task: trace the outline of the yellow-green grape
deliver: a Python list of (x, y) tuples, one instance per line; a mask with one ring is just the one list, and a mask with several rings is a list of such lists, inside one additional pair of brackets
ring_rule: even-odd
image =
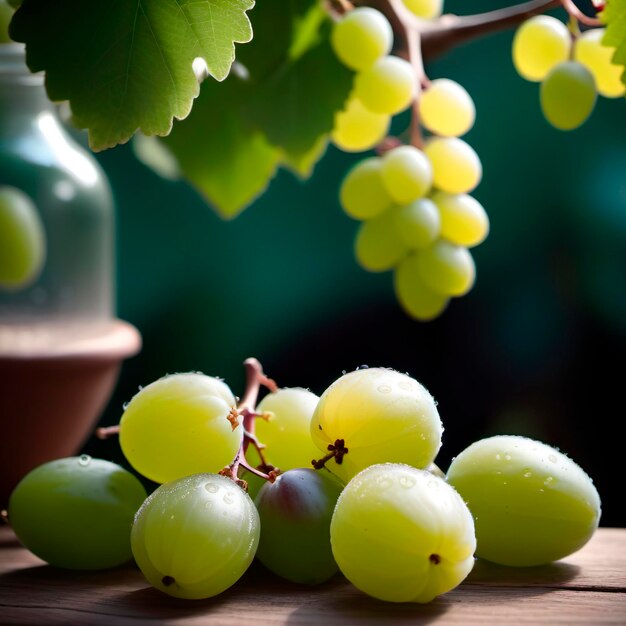
[(527, 20), (517, 29), (513, 42), (513, 63), (518, 73), (524, 78), (530, 81), (538, 82), (543, 80), (554, 66), (570, 58), (571, 38), (568, 28), (564, 23), (553, 17), (545, 15), (538, 15)]
[(626, 87), (620, 79), (624, 70), (623, 66), (612, 63), (612, 58), (615, 52), (615, 48), (603, 45), (602, 40), (607, 29), (601, 28), (595, 28), (582, 33), (576, 40), (574, 44), (574, 59), (584, 65), (592, 74), (595, 80), (597, 91), (602, 95), (611, 99), (625, 95)]
[(572, 130), (581, 126), (588, 118), (593, 110), (597, 97), (594, 78), (589, 70), (579, 62), (573, 61), (566, 61), (553, 68), (541, 85), (540, 94), (541, 108), (546, 119), (551, 125), (560, 130)]
[(355, 81), (355, 94), (370, 111), (381, 114), (393, 115), (407, 109), (417, 94), (419, 87), (414, 69), (409, 62), (395, 56), (386, 56), (377, 61), (372, 67), (357, 74)]
[(335, 146), (346, 152), (360, 152), (374, 147), (384, 139), (388, 133), (390, 124), (390, 116), (373, 113), (362, 104), (358, 98), (354, 97), (349, 100), (345, 109), (335, 115), (334, 128), (330, 136), (332, 141)]
[(473, 190), (479, 183), (482, 177), (482, 166), (478, 156), (471, 146), (461, 139), (453, 137), (436, 137), (429, 141), (424, 150), (432, 165), (434, 186), (441, 190), (451, 193), (467, 193)]
[(433, 201), (427, 198), (422, 198), (409, 204), (392, 209), (395, 228), (401, 240), (411, 249), (419, 249), (427, 247), (434, 242), (441, 232), (441, 220), (438, 208)]
[(353, 478), (339, 496), (331, 522), (330, 529), (332, 551), (339, 568), (349, 581), (365, 593), (385, 601), (426, 603), (459, 585), (473, 568), (476, 540), (472, 516), (459, 494), (442, 479), (428, 472), (401, 464), (387, 463), (369, 467)]
[(431, 197), (439, 210), (441, 221), (441, 236), (452, 243), (467, 247), (473, 247), (484, 241), (489, 232), (489, 219), (482, 205), (472, 196), (465, 194), (450, 194), (443, 192), (437, 192)]
[(473, 443), (453, 460), (446, 478), (467, 503), (475, 519), (477, 542), (477, 556), (503, 565), (516, 566), (542, 565), (564, 557), (578, 550), (590, 539), (598, 525), (601, 512), (601, 505), (598, 493), (589, 476), (572, 460), (554, 448), (541, 442), (518, 436), (495, 436)]
[(374, 272), (386, 271), (394, 267), (406, 253), (407, 247), (400, 237), (395, 225), (394, 212), (389, 211), (360, 225), (355, 242), (355, 255), (358, 262), (364, 269)]
[(163, 483), (193, 474), (204, 472), (216, 472), (232, 462), (241, 444), (243, 430), (241, 424), (233, 429), (229, 416), (236, 403), (234, 396), (226, 384), (222, 380), (197, 373), (182, 373), (164, 377), (150, 384), (137, 393), (126, 407), (120, 422), (120, 444), (125, 457), (137, 471), (153, 481)]
[(462, 296), (471, 290), (475, 280), (475, 265), (471, 253), (465, 248), (448, 242), (444, 240), (439, 240), (432, 246), (419, 254), (416, 262), (422, 279), (427, 286), (437, 292), (450, 296)]
[(44, 228), (36, 207), (28, 195), (15, 187), (4, 186), (0, 188), (0, 289), (15, 290), (23, 289), (36, 281), (42, 270), (46, 255), (46, 241)]
[(435, 291), (426, 286), (419, 270), (419, 255), (412, 254), (403, 259), (394, 272), (394, 286), (396, 295), (401, 306), (410, 316), (420, 321), (429, 321), (439, 316), (446, 308), (449, 302), (449, 296)]
[(433, 398), (419, 382), (405, 374), (382, 368), (365, 368), (348, 373), (339, 378), (322, 394), (311, 423), (311, 436), (323, 455), (328, 454), (328, 445), (335, 446), (339, 441), (346, 452), (335, 456), (326, 463), (327, 468), (345, 482), (367, 467), (376, 463), (399, 462), (422, 468), (427, 467), (434, 459), (441, 445), (442, 424)]
[(464, 134), (472, 128), (476, 115), (474, 102), (466, 90), (457, 82), (447, 79), (438, 79), (431, 82), (429, 86), (422, 94), (419, 101), (420, 118), (423, 126), (435, 134), (443, 136), (459, 136)]
[(260, 528), (259, 516), (251, 499), (235, 482), (224, 476), (212, 474), (196, 474), (162, 485), (146, 500), (137, 513), (131, 532), (131, 542), (133, 554), (139, 567), (149, 582), (160, 591), (179, 598), (200, 599), (215, 596), (228, 588), (238, 580), (252, 562), (259, 542)]
[(432, 185), (433, 175), (431, 163), (424, 153), (414, 146), (404, 145), (390, 150), (382, 157), (381, 174), (386, 190), (395, 202), (399, 204), (406, 204), (424, 196), (429, 192)]
[(391, 208), (393, 202), (382, 181), (381, 172), (382, 159), (375, 157), (371, 157), (360, 162), (348, 172), (342, 183), (340, 190), (340, 202), (343, 209), (349, 216), (359, 220), (370, 219)]
[(283, 471), (296, 468), (309, 467), (313, 458), (317, 455), (318, 451), (310, 436), (310, 422), (318, 401), (319, 397), (306, 389), (298, 388), (282, 388), (275, 392), (266, 395), (258, 405), (256, 410), (260, 413), (268, 413), (267, 419), (257, 418), (255, 422), (255, 433), (261, 443), (267, 447), (262, 451), (267, 462)]
[(358, 7), (350, 11), (335, 24), (331, 36), (331, 43), (335, 53), (342, 63), (351, 69), (358, 71), (364, 70), (372, 66), (376, 61), (390, 52), (393, 41), (393, 33), (390, 23), (382, 13), (370, 7)]
[(443, 7), (443, 0), (404, 0), (404, 3), (410, 11), (418, 17), (426, 19), (433, 19), (441, 15)]

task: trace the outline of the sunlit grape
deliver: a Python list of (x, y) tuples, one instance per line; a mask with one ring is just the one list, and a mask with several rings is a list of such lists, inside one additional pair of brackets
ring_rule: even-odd
[(412, 145), (402, 145), (386, 152), (382, 159), (381, 174), (385, 188), (394, 201), (399, 204), (406, 204), (424, 196), (429, 192), (433, 179), (432, 167), (430, 161), (422, 151)]
[(370, 111), (381, 114), (393, 115), (402, 111), (409, 106), (417, 94), (419, 87), (414, 69), (409, 62), (395, 56), (387, 56), (378, 60), (372, 67), (357, 74), (355, 81), (355, 94)]
[(584, 65), (593, 75), (598, 92), (605, 97), (614, 98), (625, 95), (626, 87), (620, 78), (624, 72), (624, 65), (613, 64), (612, 60), (616, 48), (605, 46), (601, 42), (607, 29), (601, 28), (595, 28), (584, 32), (576, 40), (574, 46), (574, 59)]
[(323, 455), (328, 454), (328, 446), (339, 446), (342, 450), (326, 463), (329, 470), (346, 481), (363, 469), (375, 463), (388, 462), (403, 462), (418, 467), (426, 467), (433, 461), (441, 445), (442, 425), (433, 398), (419, 382), (405, 374), (382, 368), (369, 368), (348, 373), (339, 378), (322, 394), (311, 423), (311, 435)]
[(470, 130), (474, 123), (475, 117), (475, 107), (472, 99), (466, 90), (457, 82), (447, 79), (438, 79), (431, 82), (427, 89), (422, 93), (419, 103), (420, 118), (423, 126), (435, 134), (443, 136), (461, 136)]
[(466, 248), (452, 244), (444, 240), (440, 240), (431, 247), (419, 253), (416, 263), (423, 281), (432, 290), (448, 296), (462, 296), (472, 289), (475, 278), (475, 265), (471, 254)]
[(377, 272), (389, 270), (397, 264), (407, 251), (407, 246), (400, 237), (395, 225), (395, 221), (393, 213), (389, 211), (360, 225), (355, 242), (355, 255), (359, 264), (368, 271)]
[(340, 189), (340, 203), (345, 212), (351, 217), (362, 220), (372, 218), (391, 208), (393, 202), (382, 181), (381, 172), (382, 160), (377, 157), (371, 157), (362, 161), (350, 170), (344, 179)]
[(441, 220), (439, 210), (433, 201), (427, 198), (422, 198), (409, 204), (392, 209), (395, 228), (401, 240), (411, 249), (425, 248), (434, 242), (441, 232)]
[(258, 513), (250, 497), (228, 477), (212, 474), (196, 474), (160, 486), (144, 503), (136, 515), (131, 534), (132, 551), (139, 568), (154, 587), (172, 596), (191, 599), (207, 598), (219, 594), (237, 581), (246, 570), (254, 557), (259, 541), (260, 526)]
[(541, 107), (547, 121), (559, 130), (572, 130), (582, 125), (588, 118), (593, 110), (596, 100), (596, 91), (594, 79), (590, 71), (580, 63), (575, 61), (568, 61), (558, 65), (552, 69), (541, 85), (540, 94)]
[(477, 542), (477, 556), (505, 565), (518, 566), (540, 565), (565, 557), (582, 547), (591, 537), (598, 525), (600, 514), (600, 499), (592, 481), (578, 465), (561, 452), (541, 442), (518, 436), (495, 436), (473, 443), (454, 459), (447, 473), (447, 480), (460, 494), (467, 503), (475, 519)]
[(390, 116), (373, 113), (362, 104), (358, 98), (351, 98), (343, 111), (339, 112), (335, 115), (335, 124), (330, 136), (334, 145), (346, 152), (359, 152), (372, 148), (382, 141), (388, 133), (390, 122)]
[(403, 0), (408, 9), (418, 17), (426, 19), (433, 19), (441, 15), (443, 6), (443, 0)]
[(359, 589), (378, 599), (395, 602), (414, 602), (425, 603), (461, 584), (473, 567), (476, 541), (472, 516), (459, 494), (443, 480), (429, 472), (404, 465), (387, 463), (370, 467), (355, 476), (344, 489), (338, 500), (331, 522), (331, 539), (333, 554), (343, 574)]
[(388, 20), (384, 15), (375, 9), (368, 7), (358, 7), (345, 14), (334, 26), (331, 37), (331, 41), (334, 51), (344, 65), (354, 70), (363, 70), (372, 66), (376, 61), (390, 52), (393, 41), (393, 32)]
[(472, 247), (482, 243), (489, 233), (489, 219), (482, 205), (472, 196), (465, 194), (450, 194), (443, 192), (436, 192), (431, 198), (439, 209), (441, 221), (441, 236), (452, 243), (467, 247)]
[(557, 19), (547, 15), (538, 15), (527, 20), (517, 29), (513, 43), (513, 62), (518, 74), (530, 81), (542, 81), (554, 66), (567, 60), (570, 54), (571, 44), (571, 37), (566, 25)]
[(479, 158), (473, 148), (463, 140), (453, 137), (437, 137), (430, 140), (425, 147), (424, 152), (431, 162), (433, 172), (434, 186), (443, 191), (451, 193), (467, 193), (473, 190), (479, 183), (482, 177), (482, 166)]

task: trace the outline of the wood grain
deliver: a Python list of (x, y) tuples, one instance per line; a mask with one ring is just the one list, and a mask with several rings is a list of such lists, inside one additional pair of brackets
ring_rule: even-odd
[(626, 529), (599, 529), (589, 544), (580, 551), (564, 560), (544, 567), (508, 568), (478, 561), (470, 577), (458, 588), (426, 605), (383, 603), (362, 594), (340, 576), (323, 585), (311, 588), (282, 581), (259, 566), (253, 566), (236, 585), (216, 598), (202, 601), (184, 601), (171, 598), (150, 587), (138, 570), (132, 566), (100, 572), (72, 572), (49, 567), (20, 546), (7, 528), (0, 528), (0, 625), (45, 626), (49, 625), (138, 626), (162, 624), (181, 626), (271, 626), (275, 625), (306, 626), (380, 625), (385, 624), (417, 626), (427, 624), (445, 626), (550, 624), (577, 625), (626, 625)]

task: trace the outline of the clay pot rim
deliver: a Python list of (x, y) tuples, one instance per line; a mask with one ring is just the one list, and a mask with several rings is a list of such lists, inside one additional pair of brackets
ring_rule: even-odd
[(80, 360), (118, 361), (135, 355), (141, 350), (142, 342), (140, 333), (132, 324), (119, 319), (115, 319), (103, 327), (99, 327), (97, 332), (93, 336), (81, 338), (75, 341), (69, 341), (64, 344), (42, 352), (35, 350), (8, 352), (0, 352), (0, 361), (10, 360), (15, 362), (28, 361)]

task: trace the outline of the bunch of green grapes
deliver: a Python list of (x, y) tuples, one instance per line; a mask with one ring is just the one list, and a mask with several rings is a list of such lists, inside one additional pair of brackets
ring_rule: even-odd
[(348, 152), (360, 152), (374, 147), (385, 138), (389, 130), (391, 116), (403, 111), (411, 105), (420, 89), (416, 74), (408, 61), (389, 54), (393, 43), (393, 31), (387, 18), (377, 10), (369, 7), (357, 7), (346, 14), (336, 23), (332, 32), (331, 41), (334, 51), (342, 63), (356, 72), (353, 91), (343, 111), (337, 114), (330, 140), (339, 148)]
[[(149, 497), (135, 476), (115, 464), (85, 456), (52, 461), (33, 470), (17, 486), (9, 500), (8, 517), (19, 539), (38, 556), (59, 568), (92, 569), (113, 567), (133, 557), (149, 582), (160, 591), (179, 598), (197, 599), (215, 596), (235, 584), (255, 558), (280, 577), (299, 584), (317, 585), (340, 572), (357, 587), (375, 598), (393, 602), (428, 602), (460, 584), (472, 570), (475, 555), (508, 566), (538, 565), (566, 556), (586, 544), (598, 525), (601, 501), (589, 477), (570, 459), (547, 444), (511, 435), (477, 441), (456, 457), (445, 476), (434, 463), (444, 430), (434, 399), (418, 380), (387, 368), (361, 368), (337, 378), (320, 397), (302, 388), (272, 390), (257, 404), (247, 389), (240, 404), (224, 381), (198, 373), (168, 375), (141, 390), (124, 409), (119, 431), (122, 450), (137, 471), (162, 483)], [(242, 468), (264, 482), (252, 499), (237, 471)], [(269, 462), (283, 464), (282, 473)]]
[(590, 116), (595, 106), (597, 93), (608, 98), (624, 96), (626, 89), (620, 78), (623, 68), (611, 62), (616, 49), (602, 44), (605, 28), (594, 28), (581, 33), (576, 30), (570, 31), (564, 23), (554, 17), (542, 15), (530, 18), (521, 25), (515, 34), (512, 53), (514, 66), (521, 76), (529, 81), (541, 82), (540, 95), (540, 104), (546, 120), (554, 127), (561, 130), (572, 130), (581, 126)]

